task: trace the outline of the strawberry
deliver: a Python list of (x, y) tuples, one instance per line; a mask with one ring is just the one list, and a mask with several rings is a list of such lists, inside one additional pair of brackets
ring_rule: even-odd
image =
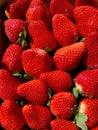
[(85, 96), (89, 96), (93, 97), (91, 96), (98, 97), (98, 69), (94, 69), (96, 70), (85, 70), (80, 73), (76, 76), (75, 81), (76, 91), (81, 94)]
[(37, 80), (32, 80), (18, 86), (17, 91), (17, 92), (20, 96), (25, 98), (26, 99), (30, 102), (36, 105), (43, 105), (47, 103), (48, 99), (48, 89), (46, 85), (42, 82), (40, 80), (36, 79)]
[(50, 10), (52, 14), (52, 15), (59, 14), (63, 14), (69, 18), (72, 19), (73, 15), (72, 17), (73, 13), (72, 14), (73, 10), (73, 7), (68, 0), (61, 0), (63, 1), (55, 0), (51, 0), (50, 3)]
[(87, 5), (92, 6), (97, 8), (98, 6), (98, 1), (96, 0), (76, 0), (75, 2), (75, 6), (86, 6)]
[(19, 86), (21, 84), (20, 80), (16, 78), (13, 76), (12, 75), (10, 72), (4, 69), (0, 69), (0, 96), (3, 100), (10, 99), (15, 100), (20, 98), (20, 97), (17, 92), (17, 90), (18, 84)]
[(44, 16), (45, 10), (46, 9), (42, 6), (38, 5), (35, 6), (31, 8), (28, 8), (27, 12), (26, 13), (26, 19), (29, 23), (30, 22), (33, 20), (41, 20), (42, 18), (42, 21)]
[(60, 92), (55, 94), (54, 93), (53, 97), (50, 102), (50, 109), (53, 114), (54, 115), (59, 118), (62, 119), (68, 119), (72, 117), (73, 113), (73, 111), (72, 110), (76, 102), (76, 101), (75, 97), (70, 93), (72, 92)]
[(2, 59), (2, 63), (3, 67), (7, 68), (13, 72), (21, 72), (23, 68), (22, 63), (22, 47), (19, 45), (15, 44), (11, 44), (6, 50), (4, 54)]
[[(27, 26), (23, 20), (19, 19), (7, 19), (9, 20), (5, 20), (4, 24), (5, 28), (5, 32), (7, 36), (11, 42), (16, 43), (19, 38), (19, 34), (23, 32), (26, 27), (27, 29)], [(20, 36), (23, 37), (23, 36), (24, 35)]]
[(51, 19), (52, 19), (50, 11), (44, 4), (45, 3), (40, 3), (42, 4), (35, 5), (31, 7), (32, 6), (29, 7), (27, 11), (25, 16), (27, 21), (30, 22), (32, 22), (34, 20), (40, 20), (44, 21), (49, 27), (51, 24)]
[(53, 70), (55, 71), (46, 72), (41, 74), (39, 78), (42, 82), (46, 84), (49, 88), (53, 89), (55, 92), (59, 92), (66, 91), (70, 88), (72, 84), (72, 80), (71, 75), (66, 72), (58, 70)]
[(79, 130), (79, 128), (72, 122), (68, 120), (59, 119), (55, 119), (50, 122), (50, 123), (52, 130)]
[(91, 32), (93, 32), (98, 30), (98, 10), (96, 8), (89, 6), (78, 6), (80, 7), (75, 7), (73, 11), (75, 21), (78, 28), (79, 32), (81, 35), (81, 36), (86, 37), (88, 33), (89, 34)]
[(90, 129), (93, 130), (98, 130), (98, 125), (92, 128)]
[[(79, 110), (79, 112), (77, 116), (75, 117), (76, 123), (79, 127), (83, 129), (83, 123), (85, 127), (85, 129), (87, 129), (93, 127), (98, 124), (98, 99), (90, 98), (92, 99), (88, 98), (84, 98), (81, 102), (80, 100), (79, 108), (78, 112)], [(83, 117), (85, 117), (84, 123), (83, 121)]]
[(24, 71), (29, 74), (36, 77), (39, 77), (40, 74), (44, 72), (50, 71), (51, 70), (52, 60), (51, 58), (46, 51), (43, 50), (38, 48), (33, 48), (35, 49), (28, 49), (23, 51), (22, 56), (22, 60)]
[(1, 106), (1, 124), (3, 127), (4, 128), (7, 130), (18, 130), (22, 128), (25, 123), (25, 121), (23, 116), (21, 107), (14, 101), (12, 100), (4, 100)]
[(81, 58), (82, 58), (84, 53), (85, 53), (86, 49), (85, 44), (82, 42), (77, 42), (79, 43), (75, 43), (71, 45), (60, 48), (56, 51), (53, 58), (54, 60), (54, 62), (57, 68), (61, 70), (67, 70), (65, 71), (70, 70), (71, 70), (76, 68), (80, 62)]
[(87, 51), (84, 57), (84, 65), (86, 65), (86, 67), (94, 69), (97, 69), (98, 67), (98, 32), (92, 32), (90, 33), (86, 36), (85, 41), (84, 40), (87, 50)]
[(50, 111), (47, 107), (43, 106), (40, 106), (28, 104), (22, 107), (24, 108), (22, 109), (25, 120), (29, 127), (35, 129), (43, 129), (48, 127), (50, 122), (52, 118), (52, 115)]
[(15, 19), (20, 19), (24, 18), (26, 12), (28, 8), (29, 4), (31, 0), (24, 0), (26, 1), (22, 0), (21, 1), (19, 0), (11, 0), (7, 2), (5, 10), (5, 13), (8, 18)]
[(79, 36), (78, 33), (78, 31), (76, 25), (65, 16), (62, 14), (55, 14), (52, 19), (52, 24), (53, 30), (55, 37), (57, 40), (59, 45), (62, 46), (66, 46), (71, 44), (77, 41)]
[(42, 48), (40, 49), (50, 48), (50, 50), (53, 50), (56, 46), (56, 41), (53, 34), (49, 29), (45, 23), (41, 20), (36, 20), (38, 21), (33, 21), (29, 24), (28, 29), (29, 33), (31, 37), (31, 39), (33, 39), (35, 44), (34, 45), (33, 47), (36, 48)]

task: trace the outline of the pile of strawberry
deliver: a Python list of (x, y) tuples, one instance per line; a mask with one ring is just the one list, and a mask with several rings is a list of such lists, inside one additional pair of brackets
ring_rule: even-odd
[(0, 19), (0, 125), (0, 129), (9, 130), (67, 130), (98, 130), (98, 0), (76, 0), (74, 4), (67, 0), (6, 0), (6, 3), (4, 7), (5, 15), (6, 17), (3, 23)]

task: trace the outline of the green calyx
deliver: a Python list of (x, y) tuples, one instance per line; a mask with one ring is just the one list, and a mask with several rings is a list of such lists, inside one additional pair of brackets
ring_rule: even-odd
[(24, 31), (19, 33), (19, 37), (17, 41), (15, 42), (21, 44), (22, 47), (27, 47), (28, 46), (27, 37), (27, 31), (24, 27), (23, 30)]
[(82, 129), (80, 130), (88, 130), (88, 128), (86, 124), (86, 123), (88, 119), (87, 115), (83, 113), (78, 113), (75, 117), (74, 122), (75, 120), (76, 125), (80, 128)]
[(22, 74), (18, 72), (14, 72), (12, 75), (21, 79), (22, 79)]
[(31, 75), (26, 73), (25, 75), (24, 73), (24, 77), (23, 75), (24, 79), (28, 80), (37, 79), (35, 77), (31, 76)]
[(47, 52), (51, 52), (51, 49), (48, 47), (47, 46), (44, 50)]
[(72, 90), (72, 92), (76, 99), (78, 99), (79, 95), (79, 93), (80, 93), (78, 88), (74, 87)]

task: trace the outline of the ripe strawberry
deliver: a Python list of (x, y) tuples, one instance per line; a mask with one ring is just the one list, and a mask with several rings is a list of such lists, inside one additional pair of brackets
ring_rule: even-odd
[(57, 68), (61, 70), (67, 70), (65, 71), (75, 69), (78, 65), (79, 64), (82, 57), (86, 50), (85, 44), (82, 42), (77, 42), (79, 43), (75, 43), (71, 45), (63, 47), (57, 50), (54, 55), (54, 62)]
[(25, 123), (25, 121), (23, 116), (21, 107), (14, 101), (12, 100), (4, 100), (1, 106), (1, 124), (3, 127), (4, 128), (7, 130), (18, 130), (22, 128)]
[(51, 0), (50, 3), (50, 10), (52, 14), (52, 15), (59, 14), (63, 14), (69, 18), (72, 19), (73, 15), (72, 17), (73, 13), (72, 14), (73, 10), (73, 7), (68, 0), (61, 0), (63, 1), (55, 0)]
[(2, 63), (3, 67), (7, 68), (13, 72), (21, 72), (23, 68), (22, 63), (22, 47), (19, 45), (15, 44), (11, 44), (6, 50), (4, 54), (2, 59)]
[(48, 99), (48, 89), (46, 85), (42, 82), (39, 80), (33, 80), (29, 81), (23, 84), (19, 85), (17, 89), (17, 93), (22, 97), (23, 97), (29, 101), (30, 102), (36, 105), (43, 105), (47, 103)]
[(49, 27), (51, 24), (51, 19), (52, 19), (50, 11), (44, 4), (37, 4), (39, 5), (35, 5), (31, 7), (29, 7), (26, 13), (26, 17), (25, 15), (27, 21), (30, 22), (32, 22), (34, 20), (40, 20), (44, 21)]
[(79, 130), (79, 128), (72, 122), (68, 120), (59, 119), (55, 119), (50, 122), (50, 123), (52, 130)]
[(46, 9), (42, 6), (38, 5), (35, 6), (31, 8), (28, 8), (27, 13), (26, 11), (26, 16), (25, 16), (27, 21), (30, 22), (33, 20), (41, 20), (42, 18), (42, 21), (44, 16), (45, 10)]
[(91, 96), (98, 97), (98, 69), (94, 69), (96, 70), (85, 70), (78, 74), (75, 79), (75, 83), (76, 89), (79, 93), (84, 95), (85, 96)]
[(52, 23), (53, 31), (56, 39), (57, 39), (59, 45), (62, 46), (66, 46), (71, 44), (77, 41), (79, 36), (78, 33), (78, 31), (76, 25), (65, 16), (62, 14), (56, 14), (53, 16)]
[(96, 0), (76, 0), (75, 2), (75, 6), (86, 6), (87, 5), (92, 6), (96, 8), (98, 7), (98, 1)]
[(37, 5), (43, 5), (43, 3), (44, 5), (43, 0), (31, 0), (29, 7), (30, 8), (31, 8)]
[(87, 50), (87, 51), (84, 57), (84, 63), (88, 68), (97, 69), (98, 67), (98, 32), (93, 32), (89, 33), (85, 39), (85, 43)]
[(76, 102), (76, 100), (74, 96), (69, 92), (61, 92), (54, 94), (53, 97), (50, 102), (50, 109), (53, 114), (54, 115), (59, 118), (62, 119), (68, 119), (72, 117), (73, 113), (73, 111), (72, 110)]
[(22, 60), (24, 71), (29, 74), (36, 77), (39, 77), (40, 74), (44, 72), (50, 71), (51, 70), (52, 60), (51, 58), (46, 51), (43, 50), (38, 48), (33, 48), (35, 49), (28, 49), (24, 51), (23, 50), (22, 56)]
[(5, 10), (5, 13), (7, 17), (13, 19), (13, 18), (18, 19), (20, 19), (24, 18), (26, 12), (28, 8), (29, 4), (31, 0), (24, 0), (26, 1), (23, 0), (19, 1), (21, 0), (11, 0), (7, 2)]
[(53, 71), (42, 73), (39, 78), (43, 83), (44, 83), (50, 88), (57, 92), (67, 91), (71, 86), (72, 84), (72, 80), (71, 75), (66, 72), (58, 70), (55, 70)]
[[(87, 116), (86, 120), (83, 122), (86, 123), (84, 125), (86, 124), (88, 128), (90, 128), (93, 127), (98, 124), (98, 99), (94, 99), (94, 98), (92, 98), (90, 99), (90, 98), (85, 98), (80, 102), (80, 104), (79, 104), (79, 114), (77, 115), (78, 117), (76, 118), (76, 123), (80, 120), (82, 121), (81, 116), (79, 117), (79, 114), (82, 115), (82, 118), (84, 114), (85, 116)], [(77, 125), (78, 125), (78, 124)]]
[(27, 26), (23, 20), (19, 19), (7, 19), (9, 20), (5, 20), (4, 24), (5, 28), (5, 32), (7, 36), (11, 42), (16, 43), (19, 38), (20, 31), (21, 32), (23, 32), (25, 27), (26, 29), (27, 27)]
[(46, 24), (42, 21), (40, 20), (36, 20), (38, 21), (33, 21), (29, 24), (28, 29), (29, 33), (31, 37), (32, 40), (33, 38), (35, 45), (34, 43), (34, 48), (39, 48), (44, 49), (48, 47), (49, 48), (51, 49), (49, 50), (53, 50), (56, 46), (56, 41), (53, 34), (49, 29)]
[(12, 75), (11, 73), (4, 69), (0, 69), (0, 96), (3, 100), (10, 99), (15, 100), (20, 98), (19, 94), (18, 96), (17, 89), (18, 85), (22, 84), (21, 83), (19, 79), (18, 79), (13, 76)]
[(75, 7), (73, 11), (75, 22), (76, 20), (76, 24), (78, 28), (79, 32), (81, 35), (81, 36), (86, 37), (88, 33), (89, 34), (91, 32), (97, 31), (98, 29), (98, 10), (96, 8), (89, 6), (78, 6), (80, 7)]
[(50, 122), (52, 118), (52, 115), (50, 111), (47, 107), (43, 106), (40, 106), (27, 104), (27, 105), (24, 106), (23, 109), (22, 109), (25, 120), (29, 127), (35, 129), (43, 129), (48, 127)]

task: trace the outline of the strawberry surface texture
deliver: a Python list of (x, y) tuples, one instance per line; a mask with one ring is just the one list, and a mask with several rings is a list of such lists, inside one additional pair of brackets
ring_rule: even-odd
[(98, 0), (0, 0), (0, 130), (98, 130)]

